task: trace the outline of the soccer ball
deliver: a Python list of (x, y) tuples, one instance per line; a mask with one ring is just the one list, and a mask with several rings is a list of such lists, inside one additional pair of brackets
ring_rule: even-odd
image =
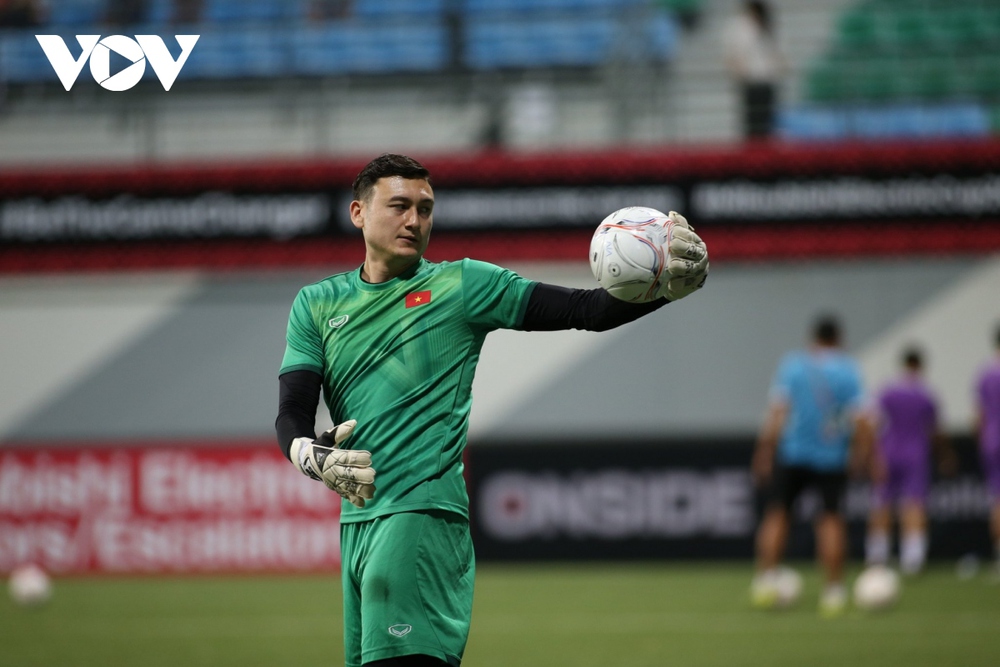
[(777, 572), (774, 582), (777, 605), (780, 607), (788, 607), (794, 605), (798, 600), (802, 591), (803, 584), (801, 575), (795, 570), (789, 567), (780, 567)]
[(634, 206), (620, 209), (607, 216), (596, 229), (591, 241), (589, 258), (592, 271), (598, 283), (614, 297), (629, 302), (647, 302), (656, 299), (663, 281), (669, 280), (669, 275), (665, 275), (669, 234), (673, 223), (667, 215), (658, 210), (646, 207)]
[(8, 584), (10, 596), (15, 603), (24, 606), (35, 606), (43, 604), (49, 600), (52, 594), (52, 586), (48, 575), (39, 566), (32, 564), (18, 566), (11, 572)]
[(900, 583), (898, 574), (891, 568), (880, 565), (867, 567), (858, 577), (854, 583), (853, 594), (855, 605), (861, 609), (870, 610), (883, 609), (893, 604), (898, 598), (900, 591)]
[(751, 600), (754, 606), (766, 609), (784, 609), (795, 605), (801, 596), (803, 584), (801, 575), (795, 570), (786, 566), (781, 566), (773, 570), (755, 576), (751, 586)]

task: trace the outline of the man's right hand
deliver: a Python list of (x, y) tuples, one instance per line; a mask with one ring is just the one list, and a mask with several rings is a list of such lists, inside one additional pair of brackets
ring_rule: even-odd
[(356, 425), (356, 420), (349, 420), (333, 427), (315, 440), (303, 437), (294, 439), (291, 444), (290, 455), (291, 461), (303, 474), (320, 481), (359, 508), (364, 506), (366, 500), (372, 499), (376, 489), (374, 485), (375, 473), (371, 466), (371, 456), (369, 451), (342, 449), (338, 446), (349, 437)]

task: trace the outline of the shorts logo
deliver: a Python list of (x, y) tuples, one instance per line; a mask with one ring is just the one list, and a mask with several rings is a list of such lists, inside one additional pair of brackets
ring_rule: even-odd
[(402, 637), (410, 633), (412, 629), (412, 626), (408, 624), (396, 624), (388, 627), (388, 632), (393, 635), (398, 637)]
[(346, 315), (342, 315), (334, 318), (331, 318), (328, 322), (329, 327), (337, 329), (341, 327), (348, 322), (350, 316)]

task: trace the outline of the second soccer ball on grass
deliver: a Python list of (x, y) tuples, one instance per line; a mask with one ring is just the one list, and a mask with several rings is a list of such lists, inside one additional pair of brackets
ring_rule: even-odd
[(888, 567), (880, 565), (875, 565), (867, 568), (859, 575), (854, 584), (853, 593), (855, 605), (861, 609), (870, 610), (884, 609), (895, 603), (899, 596), (900, 590), (899, 576), (896, 571)]

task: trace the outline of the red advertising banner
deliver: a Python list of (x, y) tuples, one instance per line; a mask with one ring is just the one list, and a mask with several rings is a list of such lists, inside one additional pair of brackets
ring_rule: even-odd
[(272, 447), (184, 447), (19, 449), (0, 452), (0, 571), (6, 572), (23, 563), (34, 562), (53, 573), (165, 573), (299, 571), (340, 568), (339, 531), (340, 498), (323, 485), (304, 478)]

